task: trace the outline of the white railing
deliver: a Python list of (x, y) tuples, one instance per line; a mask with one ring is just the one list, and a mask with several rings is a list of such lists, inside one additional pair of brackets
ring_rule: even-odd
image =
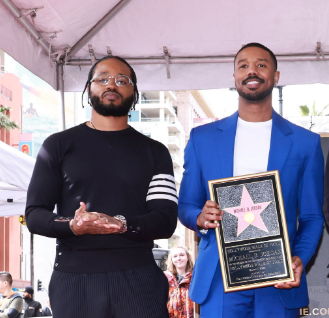
[[(159, 122), (162, 120), (158, 117), (149, 117), (145, 118), (141, 118), (141, 122)], [(165, 117), (164, 119), (163, 117), (163, 122), (165, 122), (169, 124), (170, 124), (170, 119), (168, 120), (169, 119)]]
[[(160, 99), (148, 99), (144, 100), (140, 99), (138, 103), (138, 105), (145, 105), (145, 106), (149, 104), (158, 104), (157, 108), (163, 108), (167, 107), (173, 114), (176, 114), (175, 110), (172, 105), (172, 101), (167, 101), (161, 102)], [(156, 105), (150, 105), (151, 107)]]
[(177, 117), (171, 117), (169, 120), (169, 124), (174, 125), (175, 125), (181, 129), (179, 130), (184, 130), (183, 127), (180, 122), (179, 122)]
[(168, 136), (168, 143), (173, 144), (177, 144), (175, 145), (179, 146), (179, 139), (175, 136)]
[(141, 118), (141, 122), (160, 122), (160, 118)]
[(148, 99), (144, 100), (140, 100), (140, 104), (145, 104), (154, 103), (158, 103), (156, 104), (160, 103), (160, 100), (158, 99)]

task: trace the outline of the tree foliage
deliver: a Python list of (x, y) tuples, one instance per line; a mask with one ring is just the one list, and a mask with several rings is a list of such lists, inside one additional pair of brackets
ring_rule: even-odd
[(309, 116), (309, 113), (310, 111), (307, 105), (301, 105), (303, 106), (299, 106), (300, 110), (302, 116)]
[(11, 120), (9, 116), (4, 114), (4, 113), (10, 109), (1, 105), (0, 106), (0, 128), (4, 128), (7, 130), (11, 130), (20, 127), (14, 122), (16, 121)]
[[(329, 107), (329, 104), (323, 107), (321, 111), (316, 111), (315, 102), (314, 102), (312, 106), (312, 110), (310, 113), (310, 110), (308, 106), (307, 105), (303, 105), (299, 106), (300, 112), (302, 116), (310, 116), (308, 115), (315, 116), (322, 116), (324, 115), (324, 111)], [(327, 117), (329, 114), (326, 114)]]

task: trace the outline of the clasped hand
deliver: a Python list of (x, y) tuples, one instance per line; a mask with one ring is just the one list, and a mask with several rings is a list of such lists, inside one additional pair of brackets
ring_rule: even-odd
[(86, 206), (84, 202), (80, 202), (80, 207), (75, 211), (75, 215), (72, 223), (71, 224), (74, 233), (79, 236), (86, 234), (112, 234), (119, 233), (122, 226), (122, 222), (106, 214), (95, 212), (86, 212)]

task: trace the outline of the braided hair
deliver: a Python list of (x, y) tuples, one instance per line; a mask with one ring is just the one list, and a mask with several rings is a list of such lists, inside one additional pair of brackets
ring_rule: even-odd
[[(139, 98), (139, 94), (137, 86), (137, 79), (136, 74), (134, 70), (128, 62), (124, 59), (118, 56), (106, 56), (96, 62), (91, 68), (89, 72), (87, 81), (84, 88), (82, 95), (82, 107), (84, 107), (83, 100), (83, 96), (87, 88), (87, 87), (91, 85), (91, 81), (95, 73), (95, 69), (97, 65), (101, 62), (105, 60), (111, 59), (115, 59), (120, 61), (129, 67), (129, 68), (131, 72), (131, 79), (134, 85), (133, 84), (134, 96), (134, 102), (132, 107), (131, 110), (135, 110), (135, 106), (138, 102)], [(87, 102), (90, 104), (90, 101)]]

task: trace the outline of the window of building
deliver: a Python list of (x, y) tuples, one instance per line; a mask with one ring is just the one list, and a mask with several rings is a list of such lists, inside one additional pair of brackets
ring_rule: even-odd
[(5, 86), (1, 85), (1, 95), (2, 95), (11, 101), (12, 99), (12, 91), (6, 88)]

